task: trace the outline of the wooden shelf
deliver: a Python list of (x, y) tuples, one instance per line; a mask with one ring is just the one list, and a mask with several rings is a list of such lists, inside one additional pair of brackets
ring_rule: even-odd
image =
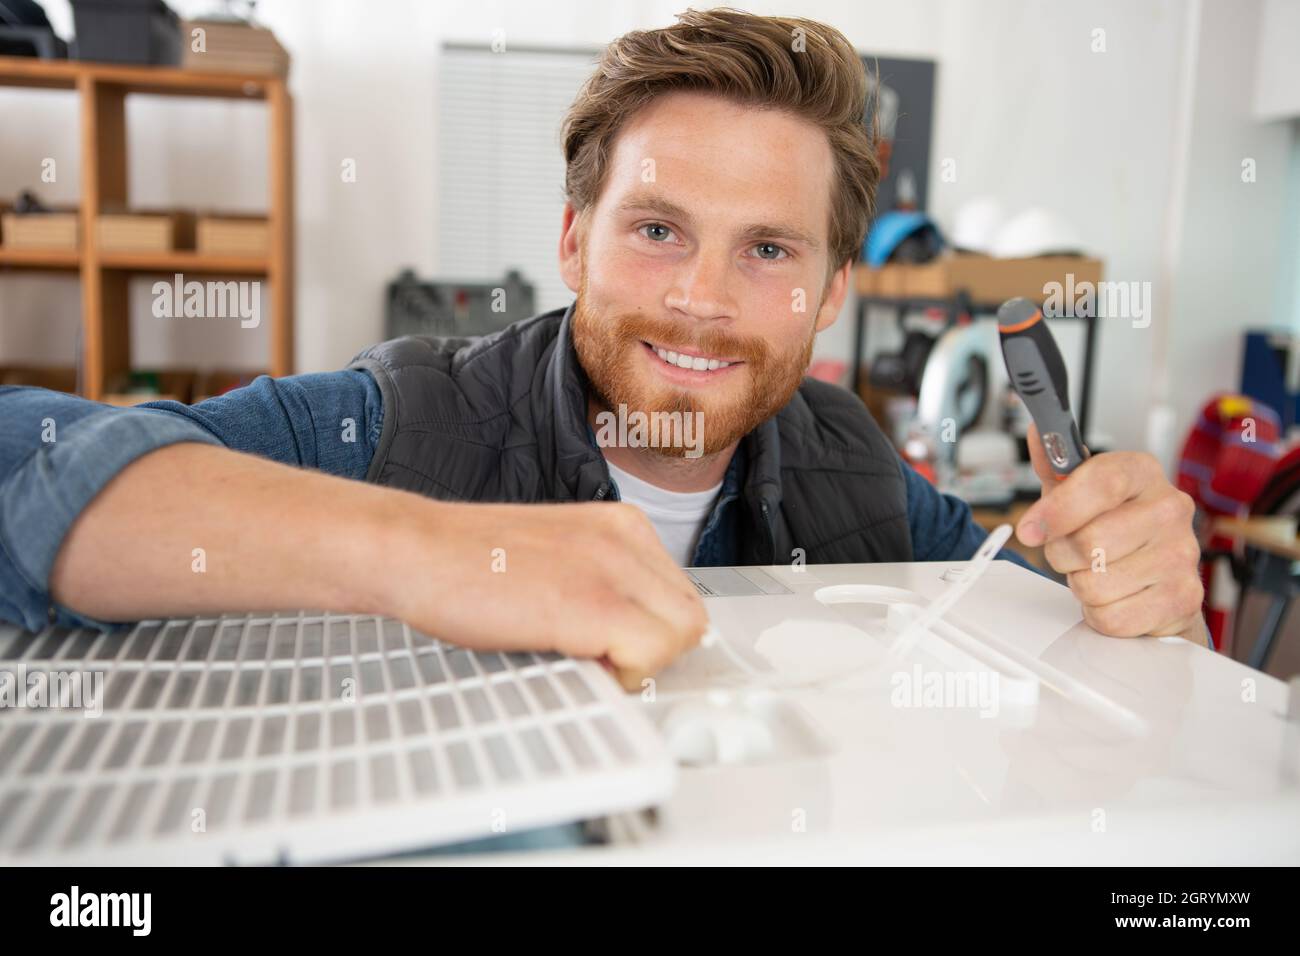
[(0, 246), (0, 268), (23, 268), (43, 270), (78, 271), (80, 267), (80, 252), (73, 250), (13, 249)]
[(1046, 256), (1030, 258), (1001, 259), (975, 254), (944, 254), (931, 262), (920, 264), (889, 263), (879, 269), (860, 264), (854, 268), (854, 288), (859, 296), (886, 299), (949, 299), (960, 291), (967, 293), (976, 304), (999, 303), (1013, 297), (1022, 296), (1041, 302), (1049, 283), (1058, 282), (1064, 288), (1073, 288), (1086, 282), (1100, 282), (1104, 266), (1100, 260), (1079, 256)]
[[(40, 269), (78, 273), (82, 282), (82, 394), (97, 401), (107, 394), (111, 383), (123, 381), (131, 369), (129, 280), (137, 274), (254, 276), (268, 280), (270, 304), (269, 352), (264, 367), (274, 376), (292, 375), (294, 343), (293, 170), (293, 101), (283, 77), (261, 74), (210, 73), (173, 68), (0, 57), (0, 87), (73, 90), (79, 98), (81, 154), (80, 227), (82, 247), (79, 251), (0, 249), (0, 269)], [(259, 100), (265, 103), (268, 127), (268, 202), (269, 252), (258, 256), (206, 255), (191, 251), (158, 254), (101, 252), (98, 247), (97, 218), (104, 212), (129, 208), (126, 98), (135, 93)]]
[(208, 72), (167, 67), (138, 66), (71, 60), (47, 60), (25, 57), (0, 57), (0, 86), (76, 90), (80, 84), (87, 82), (117, 87), (129, 93), (266, 100), (272, 86), (284, 83), (281, 78), (265, 74), (237, 74)]
[[(133, 272), (170, 272), (264, 276), (270, 271), (267, 257), (257, 256), (206, 255), (198, 252), (182, 250), (162, 253), (104, 253), (99, 258), (100, 268)], [(76, 251), (25, 249), (11, 249), (0, 246), (0, 267), (11, 267), (44, 270), (77, 271), (81, 268), (81, 253)]]
[(215, 256), (189, 251), (175, 251), (167, 253), (104, 253), (99, 260), (101, 268), (137, 272), (191, 272), (211, 274), (250, 275), (266, 275), (269, 270), (269, 262), (265, 257)]
[(14, 385), (38, 387), (59, 391), (76, 391), (77, 372), (74, 367), (61, 365), (20, 365), (12, 366), (0, 365), (0, 385)]

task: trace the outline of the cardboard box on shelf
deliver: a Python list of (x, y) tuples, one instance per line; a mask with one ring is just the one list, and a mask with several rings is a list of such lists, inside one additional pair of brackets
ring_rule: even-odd
[(1039, 300), (1047, 297), (1051, 282), (1060, 283), (1063, 288), (1102, 281), (1103, 263), (1100, 259), (1078, 256), (1048, 256), (1028, 258), (1004, 259), (963, 253), (945, 255), (928, 264), (889, 264), (878, 269), (860, 265), (855, 271), (855, 288), (860, 296), (883, 298), (923, 298), (946, 299), (963, 290), (978, 304), (991, 304), (1018, 296)]
[(942, 298), (949, 294), (949, 288), (946, 265), (937, 262), (924, 264), (892, 264), (879, 269), (864, 267), (859, 271), (858, 288), (859, 294), (889, 298)]
[(173, 210), (159, 211), (138, 210), (134, 211), (112, 211), (101, 214), (97, 219), (97, 237), (100, 251), (106, 253), (131, 253), (168, 252), (194, 248), (195, 218), (193, 213)]
[(5, 247), (12, 249), (76, 251), (79, 244), (79, 217), (75, 208), (71, 209), (64, 208), (49, 212), (19, 214), (9, 210), (0, 215), (0, 232)]
[[(190, 40), (182, 46), (181, 67), (189, 70), (275, 75), (283, 77), (289, 73), (290, 56), (271, 31), (247, 23), (200, 19), (182, 22), (182, 34)], [(201, 49), (195, 41), (202, 36)]]
[(196, 227), (196, 248), (199, 253), (213, 255), (248, 256), (264, 256), (269, 253), (270, 245), (269, 221), (262, 216), (202, 214), (198, 219)]

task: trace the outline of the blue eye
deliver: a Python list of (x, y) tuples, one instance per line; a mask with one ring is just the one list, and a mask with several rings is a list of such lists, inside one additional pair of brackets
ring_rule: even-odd
[(753, 249), (760, 250), (769, 250), (773, 253), (771, 255), (760, 253), (758, 257), (770, 261), (776, 261), (789, 255), (787, 251), (774, 243), (764, 242), (756, 245)]
[(644, 230), (660, 230), (664, 235), (659, 238), (647, 235), (646, 237), (656, 242), (661, 242), (673, 233), (670, 228), (660, 223), (650, 223), (639, 228), (639, 231), (645, 234)]

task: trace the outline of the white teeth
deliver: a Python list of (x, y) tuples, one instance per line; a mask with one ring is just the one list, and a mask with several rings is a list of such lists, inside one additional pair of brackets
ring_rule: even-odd
[(731, 363), (721, 360), (702, 357), (696, 357), (678, 353), (657, 347), (653, 347), (657, 355), (665, 362), (684, 369), (690, 369), (699, 371), (712, 370), (728, 367)]

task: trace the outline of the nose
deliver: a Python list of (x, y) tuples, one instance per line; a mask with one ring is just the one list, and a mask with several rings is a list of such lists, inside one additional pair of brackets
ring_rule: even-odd
[(681, 316), (703, 321), (729, 320), (736, 317), (736, 304), (730, 283), (734, 280), (733, 267), (729, 253), (723, 250), (706, 250), (700, 249), (683, 262), (665, 298), (665, 306)]

